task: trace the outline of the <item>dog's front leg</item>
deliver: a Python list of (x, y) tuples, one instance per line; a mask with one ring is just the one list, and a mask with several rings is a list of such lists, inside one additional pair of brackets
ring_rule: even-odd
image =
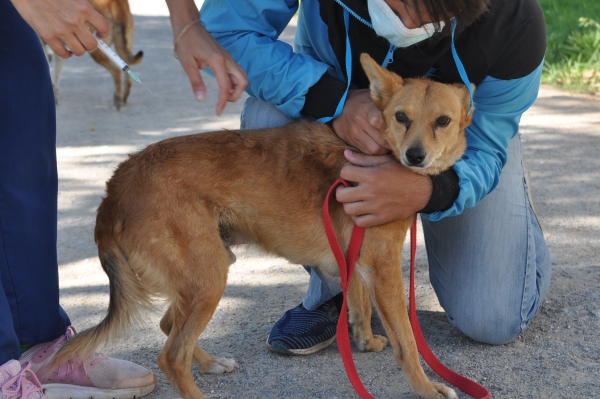
[(348, 294), (348, 317), (349, 323), (352, 329), (352, 335), (355, 344), (360, 351), (372, 351), (379, 352), (387, 345), (388, 339), (382, 336), (372, 334), (371, 323), (372, 309), (369, 295), (365, 289), (363, 283), (363, 277), (361, 273), (367, 273), (366, 279), (370, 278), (370, 272), (365, 272), (357, 265), (358, 270), (355, 270), (351, 279)]
[(367, 229), (359, 260), (360, 264), (367, 265), (372, 268), (372, 272), (365, 285), (376, 307), (394, 351), (396, 361), (407, 377), (411, 386), (420, 397), (428, 399), (452, 399), (457, 397), (454, 391), (444, 385), (429, 381), (421, 366), (415, 340), (409, 321), (402, 276), (401, 261), (401, 254), (404, 238), (413, 218)]

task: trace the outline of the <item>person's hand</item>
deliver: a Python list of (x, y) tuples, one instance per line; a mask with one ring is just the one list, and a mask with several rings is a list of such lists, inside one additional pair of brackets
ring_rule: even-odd
[(219, 88), (219, 97), (216, 108), (217, 116), (222, 113), (227, 101), (232, 102), (237, 100), (248, 84), (246, 74), (231, 57), (199, 22), (190, 27), (180, 39), (176, 49), (177, 56), (190, 81), (195, 98), (201, 102), (206, 96), (206, 87), (200, 74), (199, 70), (209, 67), (214, 74)]
[(380, 131), (384, 126), (384, 121), (382, 113), (372, 100), (369, 89), (361, 89), (359, 90), (350, 90), (341, 115), (333, 121), (333, 128), (337, 136), (342, 140), (352, 146), (367, 154), (385, 154), (390, 152), (390, 145), (381, 135)]
[(108, 32), (109, 24), (86, 0), (11, 0), (16, 9), (23, 18), (34, 30), (52, 49), (57, 55), (63, 58), (69, 58), (73, 54), (80, 56), (97, 48), (97, 43), (92, 33), (88, 28), (87, 24), (91, 25), (97, 32), (98, 37), (105, 37)]
[(431, 196), (432, 190), (432, 184), (429, 177), (417, 174), (405, 167), (390, 154), (382, 155), (368, 155), (346, 150), (344, 154), (349, 163), (343, 167), (340, 174), (341, 178), (359, 184), (349, 187), (339, 186), (336, 191), (336, 199), (343, 204), (344, 211), (352, 218), (355, 224), (361, 227), (371, 227), (406, 218), (418, 212), (426, 206)]

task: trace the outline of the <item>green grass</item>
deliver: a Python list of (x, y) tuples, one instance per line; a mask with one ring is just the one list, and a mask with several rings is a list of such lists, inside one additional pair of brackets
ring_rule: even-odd
[(545, 15), (547, 27), (547, 49), (542, 82), (552, 84), (571, 91), (600, 94), (600, 0), (539, 0)]

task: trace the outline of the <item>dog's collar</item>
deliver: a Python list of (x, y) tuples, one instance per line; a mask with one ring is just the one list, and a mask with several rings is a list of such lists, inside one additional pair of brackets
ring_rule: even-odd
[(473, 89), (471, 84), (469, 80), (465, 69), (460, 59), (457, 54), (454, 42), (455, 32), (457, 24), (456, 18), (453, 18), (452, 21), (451, 44), (451, 48), (452, 54), (460, 76), (463, 82), (466, 86), (469, 92), (470, 96), (470, 106), (466, 116), (468, 116), (471, 112), (473, 108)]

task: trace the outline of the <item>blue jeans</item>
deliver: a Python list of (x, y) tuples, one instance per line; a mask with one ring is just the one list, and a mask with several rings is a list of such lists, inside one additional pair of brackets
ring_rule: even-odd
[(36, 344), (53, 340), (63, 335), (70, 322), (66, 314), (59, 304), (58, 267), (57, 258), (57, 203), (58, 183), (56, 159), (56, 126), (54, 96), (47, 62), (38, 37), (17, 12), (9, 0), (0, 0), (0, 95), (0, 365), (11, 359), (18, 359), (21, 355), (20, 345)]
[[(444, 309), (450, 322), (471, 338), (480, 342), (492, 344), (503, 344), (511, 341), (526, 329), (536, 314), (549, 288), (551, 273), (551, 259), (539, 224), (532, 207), (522, 159), (520, 139), (518, 135), (509, 144), (508, 161), (503, 169), (498, 186), (475, 207), (465, 211), (459, 216), (446, 218), (438, 222), (422, 221), (429, 264), (430, 280), (441, 305)], [(250, 96), (246, 102), (241, 117), (242, 129), (279, 126), (293, 121), (272, 105)], [(308, 309), (314, 309), (324, 302), (341, 292), (338, 281), (320, 276), (316, 269), (308, 268), (310, 274), (309, 289), (302, 303)]]

